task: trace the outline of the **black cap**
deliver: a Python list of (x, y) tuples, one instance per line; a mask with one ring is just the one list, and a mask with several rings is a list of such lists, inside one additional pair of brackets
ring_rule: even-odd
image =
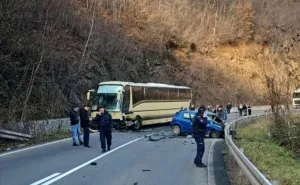
[(102, 109), (100, 108), (106, 108), (103, 106), (98, 106), (98, 110)]

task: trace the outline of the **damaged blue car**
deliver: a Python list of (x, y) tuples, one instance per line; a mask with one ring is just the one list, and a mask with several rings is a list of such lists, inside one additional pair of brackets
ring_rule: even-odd
[[(176, 113), (171, 122), (171, 127), (173, 135), (177, 136), (181, 135), (192, 134), (193, 130), (192, 125), (192, 121), (195, 115), (196, 115), (196, 111), (194, 110), (183, 110)], [(206, 132), (208, 137), (215, 138), (219, 138), (224, 136), (224, 133), (225, 123), (220, 119), (213, 113), (206, 111), (205, 114), (206, 114), (208, 123), (207, 124), (207, 128)]]

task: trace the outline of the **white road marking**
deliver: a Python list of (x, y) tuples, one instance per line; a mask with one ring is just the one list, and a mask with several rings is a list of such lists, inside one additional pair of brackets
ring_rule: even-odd
[[(63, 139), (47, 143), (34, 146), (30, 147), (17, 150), (16, 150), (9, 152), (1, 154), (0, 153), (0, 157), (12, 154), (17, 153), (28, 150), (37, 148), (53, 144), (58, 143), (65, 141), (70, 140), (73, 138), (71, 137), (69, 138)], [(95, 133), (91, 134), (89, 135), (92, 135), (97, 134)]]
[(215, 180), (214, 167), (213, 161), (214, 163), (213, 155), (214, 151), (214, 147), (216, 143), (217, 139), (213, 139), (213, 140), (209, 148), (208, 157), (207, 171), (208, 179), (208, 185), (214, 185), (216, 184)]
[(34, 183), (33, 183), (29, 185), (40, 185), (40, 184), (45, 182), (61, 174), (62, 173), (55, 173), (53, 174), (38, 181)]
[[(49, 185), (61, 179), (66, 176), (67, 176), (72, 173), (90, 164), (90, 163), (102, 158), (107, 155), (124, 147), (139, 140), (143, 138), (145, 138), (146, 137), (141, 137), (126, 143), (101, 155), (86, 162), (66, 172), (54, 178), (49, 181), (42, 184), (43, 185)], [(150, 134), (147, 136), (151, 135), (153, 134)]]

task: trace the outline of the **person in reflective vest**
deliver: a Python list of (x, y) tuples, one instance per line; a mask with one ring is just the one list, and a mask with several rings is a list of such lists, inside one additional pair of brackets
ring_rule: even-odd
[(204, 138), (206, 133), (207, 119), (206, 115), (204, 113), (206, 109), (205, 110), (205, 106), (201, 106), (195, 116), (193, 120), (193, 136), (196, 142), (197, 146), (197, 152), (196, 156), (194, 160), (194, 164), (198, 167), (202, 168), (207, 166), (204, 163), (203, 165), (202, 158), (203, 156), (205, 151), (205, 147)]

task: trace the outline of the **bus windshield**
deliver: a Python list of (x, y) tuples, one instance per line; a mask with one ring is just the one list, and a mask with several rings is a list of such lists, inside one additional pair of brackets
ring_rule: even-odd
[(294, 93), (293, 96), (293, 98), (300, 98), (300, 93)]
[(120, 106), (120, 102), (117, 98), (119, 92), (123, 90), (123, 86), (115, 85), (102, 85), (98, 87), (97, 93), (94, 98), (92, 110), (97, 110), (98, 107), (103, 106), (108, 111), (119, 111), (121, 110)]

